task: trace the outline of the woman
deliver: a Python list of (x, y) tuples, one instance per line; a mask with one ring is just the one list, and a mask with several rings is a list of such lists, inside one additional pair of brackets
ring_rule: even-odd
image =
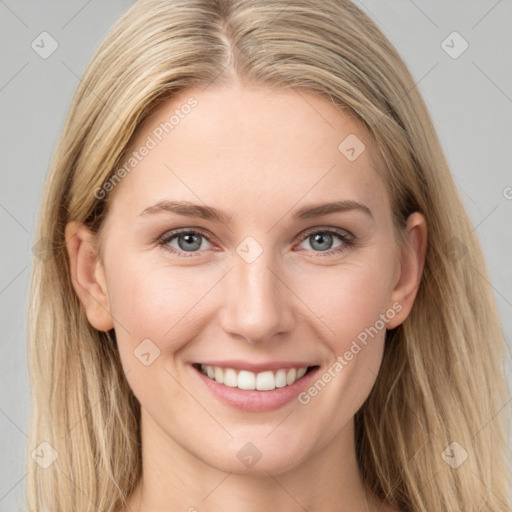
[(53, 258), (35, 262), (31, 303), (29, 353), (33, 395), (30, 441), (45, 462), (29, 461), (28, 503), (31, 510), (94, 511), (224, 510), (399, 511), (509, 510), (504, 414), (497, 414), (508, 397), (502, 366), (504, 343), (492, 295), (481, 279), (486, 273), (481, 251), (453, 182), (427, 110), (402, 59), (370, 19), (350, 2), (210, 1), (143, 0), (136, 3), (112, 29), (87, 68), (69, 112), (44, 191), (38, 236), (49, 243)]

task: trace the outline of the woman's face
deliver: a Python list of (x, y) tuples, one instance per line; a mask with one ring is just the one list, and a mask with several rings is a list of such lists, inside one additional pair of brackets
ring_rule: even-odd
[[(418, 213), (409, 218), (408, 235), (416, 248), (405, 254), (394, 237), (389, 197), (375, 166), (379, 161), (362, 126), (325, 99), (312, 93), (234, 86), (183, 91), (158, 109), (140, 130), (125, 161), (132, 157), (130, 171), (108, 192), (111, 205), (102, 236), (103, 259), (94, 265), (94, 302), (84, 298), (89, 321), (100, 330), (114, 327), (119, 351), (128, 382), (142, 407), (143, 423), (164, 457), (172, 457), (178, 452), (230, 472), (285, 471), (330, 449), (344, 432), (349, 438), (353, 417), (372, 389), (381, 364), (386, 329), (400, 324), (410, 311), (421, 273), (421, 220)], [(87, 242), (87, 236), (80, 229), (77, 236)]]

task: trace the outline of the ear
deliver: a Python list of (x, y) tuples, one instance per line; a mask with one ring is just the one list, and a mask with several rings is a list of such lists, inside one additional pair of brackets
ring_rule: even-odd
[(113, 321), (110, 311), (103, 265), (98, 256), (97, 249), (97, 236), (81, 223), (77, 222), (69, 222), (66, 227), (65, 231), (66, 245), (70, 263), (71, 280), (76, 293), (84, 308), (88, 319), (91, 325), (99, 331), (108, 331), (114, 327)]
[[(395, 303), (394, 309), (397, 313), (394, 318), (387, 323), (387, 329), (392, 329), (403, 323), (411, 311), (417, 292), (419, 288), (424, 267), (427, 243), (427, 225), (424, 217), (420, 212), (415, 212), (409, 216), (405, 230), (405, 238), (403, 246), (400, 252), (400, 262), (397, 281), (391, 295), (390, 302), (390, 308)], [(401, 304), (401, 309), (397, 308), (396, 304)]]

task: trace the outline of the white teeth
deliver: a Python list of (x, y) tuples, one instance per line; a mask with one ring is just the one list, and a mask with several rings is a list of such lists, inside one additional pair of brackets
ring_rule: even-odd
[(233, 369), (229, 369), (229, 368), (224, 371), (224, 385), (231, 387), (237, 387), (238, 385), (238, 381), (236, 371)]
[(307, 368), (298, 368), (296, 376), (297, 380), (304, 376), (307, 370)]
[(287, 385), (289, 385), (293, 383), (296, 379), (296, 372), (297, 372), (295, 368), (292, 368), (288, 370), (286, 380)]
[(224, 383), (224, 374), (221, 368), (217, 367), (215, 367), (214, 370), (214, 380), (215, 380), (219, 383)]
[(275, 386), (278, 388), (285, 387), (287, 384), (286, 380), (287, 372), (285, 369), (281, 369), (276, 372), (275, 381)]
[(254, 390), (256, 387), (255, 380), (255, 376), (253, 372), (245, 371), (240, 371), (238, 375), (238, 388), (245, 390)]
[(257, 374), (256, 381), (256, 389), (262, 391), (267, 390), (271, 390), (275, 389), (275, 379), (274, 375), (272, 371), (266, 371)]
[(307, 367), (284, 369), (279, 369), (276, 371), (265, 371), (258, 373), (245, 370), (238, 371), (231, 368), (214, 367), (205, 365), (200, 365), (201, 372), (217, 382), (225, 385), (229, 387), (237, 387), (243, 390), (251, 390), (268, 391), (291, 385), (297, 380), (303, 377), (307, 371)]

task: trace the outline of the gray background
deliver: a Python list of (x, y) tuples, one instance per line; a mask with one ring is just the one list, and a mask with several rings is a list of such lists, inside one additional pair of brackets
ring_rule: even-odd
[[(77, 0), (31, 1), (0, 0), (0, 38), (2, 47), (0, 73), (0, 141), (1, 145), (0, 212), (1, 247), (0, 274), (0, 380), (0, 512), (24, 511), (25, 451), (35, 449), (26, 445), (30, 397), (26, 356), (26, 317), (31, 259), (37, 212), (43, 180), (73, 93), (94, 49), (112, 24), (133, 2), (126, 0)], [(405, 59), (430, 110), (453, 174), (483, 247), (490, 273), (490, 283), (482, 285), (493, 287), (509, 347), (512, 339), (512, 175), (512, 2), (508, 0), (451, 0), (365, 0), (356, 2), (376, 22)], [(51, 48), (48, 36), (39, 36), (46, 30), (59, 45), (53, 54), (44, 59), (31, 47), (45, 37), (45, 50)], [(449, 34), (457, 31), (470, 46), (459, 57), (453, 58), (463, 47), (463, 41)], [(500, 414), (510, 414), (510, 406), (507, 402)]]

